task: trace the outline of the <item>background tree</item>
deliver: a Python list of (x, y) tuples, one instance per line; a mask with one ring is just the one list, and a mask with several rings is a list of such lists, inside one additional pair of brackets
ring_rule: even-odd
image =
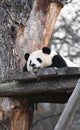
[(80, 23), (79, 25), (80, 19), (80, 12), (79, 5), (80, 5), (79, 1), (77, 1), (73, 0), (70, 4), (66, 5), (61, 12), (55, 28), (55, 30), (52, 36), (50, 43), (52, 43), (52, 44), (58, 52), (63, 53), (64, 56), (68, 57), (73, 61), (76, 63), (78, 63), (80, 66), (79, 56), (80, 58), (80, 50), (79, 52), (80, 48)]

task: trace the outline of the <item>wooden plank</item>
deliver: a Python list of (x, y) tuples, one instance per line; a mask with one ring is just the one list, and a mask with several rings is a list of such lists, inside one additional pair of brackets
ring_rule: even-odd
[(73, 115), (75, 112), (80, 102), (80, 80), (79, 80), (70, 98), (69, 97), (68, 103), (67, 103), (63, 112), (55, 128), (53, 129), (56, 130), (67, 130)]
[(58, 77), (43, 79), (44, 80), (40, 79), (38, 79), (33, 81), (21, 82), (23, 81), (19, 82), (1, 83), (0, 86), (0, 96), (4, 95), (5, 96), (17, 95), (30, 94), (34, 93), (34, 94), (39, 92), (50, 91), (64, 91), (69, 90), (74, 88), (77, 82), (78, 78), (79, 79), (78, 75), (77, 77), (66, 77), (62, 76), (58, 78)]
[(63, 76), (65, 77), (68, 76), (80, 76), (80, 69), (75, 67), (70, 67), (60, 68), (56, 69), (52, 67), (48, 67), (50, 68), (43, 68), (39, 70), (37, 74), (26, 72), (19, 72), (14, 74), (10, 74), (10, 80), (23, 81), (37, 80), (47, 78), (51, 78)]
[(53, 76), (57, 75), (56, 74), (56, 70), (53, 68), (42, 68), (44, 69), (40, 69), (37, 74), (28, 72), (20, 72), (12, 74), (10, 74), (10, 80), (24, 81), (37, 80), (40, 78), (40, 79), (43, 78), (47, 78)]
[(74, 67), (63, 67), (65, 68), (61, 68), (57, 69), (57, 75), (61, 75), (70, 76), (68, 75), (73, 76), (80, 75), (80, 68)]
[(17, 97), (25, 97), (27, 100), (27, 96), (30, 101), (31, 98), (31, 102), (44, 102), (59, 103), (63, 103), (67, 102), (67, 101), (73, 90), (76, 85), (77, 81), (78, 81), (79, 77), (66, 77), (62, 76), (58, 78), (59, 77), (57, 77), (49, 79), (39, 80), (36, 81), (18, 82), (4, 83), (0, 84), (0, 96), (3, 97), (1, 96), (14, 97), (12, 96)]

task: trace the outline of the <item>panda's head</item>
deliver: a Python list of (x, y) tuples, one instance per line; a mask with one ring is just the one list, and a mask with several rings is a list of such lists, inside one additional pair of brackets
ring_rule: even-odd
[(51, 65), (52, 63), (52, 59), (54, 54), (55, 56), (55, 52), (53, 52), (50, 48), (46, 47), (42, 47), (44, 48), (42, 50), (38, 50), (29, 55), (28, 53), (25, 54), (25, 58), (27, 62), (26, 67), (28, 72), (34, 72), (35, 73), (41, 68), (47, 67)]

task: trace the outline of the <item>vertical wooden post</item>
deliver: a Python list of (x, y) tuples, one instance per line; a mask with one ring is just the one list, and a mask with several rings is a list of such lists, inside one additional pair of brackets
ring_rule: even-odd
[(30, 103), (29, 105), (30, 102), (29, 101), (28, 103), (29, 99), (26, 99), (24, 96), (23, 98), (21, 97), (19, 98), (14, 98), (12, 99), (13, 103), (11, 109), (11, 126), (10, 130), (29, 130), (31, 121), (32, 121), (33, 112), (33, 110), (31, 114), (31, 110), (29, 110), (30, 105), (29, 107)]

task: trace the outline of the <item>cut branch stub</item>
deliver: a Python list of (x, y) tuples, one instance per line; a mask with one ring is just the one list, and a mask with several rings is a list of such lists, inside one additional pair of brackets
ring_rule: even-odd
[(68, 0), (49, 0), (52, 2), (56, 2), (60, 4), (61, 4), (62, 8), (65, 4), (68, 4)]
[(17, 67), (18, 71), (22, 71), (22, 69), (24, 65), (25, 61), (24, 59), (24, 55), (26, 52), (30, 53), (36, 50), (40, 49), (44, 46), (47, 46), (49, 42), (52, 32), (53, 32), (56, 21), (61, 9), (62, 9), (62, 8), (61, 4), (60, 4), (56, 2), (50, 2), (50, 0), (35, 0), (33, 6), (30, 16), (30, 17), (27, 22), (27, 26), (26, 27), (20, 26), (17, 32), (16, 44), (16, 48), (14, 49), (16, 49), (17, 59)]

